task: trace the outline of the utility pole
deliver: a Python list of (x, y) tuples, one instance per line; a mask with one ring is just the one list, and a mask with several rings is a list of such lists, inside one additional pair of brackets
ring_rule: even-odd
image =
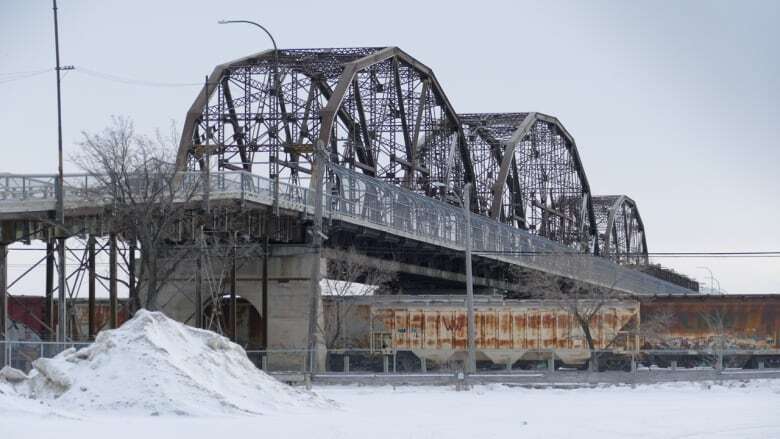
[(308, 373), (314, 373), (317, 368), (317, 355), (316, 351), (318, 342), (318, 318), (320, 294), (319, 290), (320, 270), (320, 259), (323, 235), (322, 231), (323, 209), (323, 184), (327, 168), (325, 164), (327, 157), (324, 144), (319, 139), (315, 147), (313, 167), (311, 176), (314, 187), (314, 216), (312, 228), (312, 257), (309, 293), (310, 297), (308, 339)]
[(66, 288), (65, 234), (64, 195), (63, 158), (62, 133), (61, 83), (61, 71), (59, 49), (57, 5), (56, 0), (52, 0), (53, 8), (55, 39), (56, 67), (57, 99), (58, 134), (58, 179), (56, 187), (57, 193), (57, 231), (56, 238), (57, 242), (58, 266), (58, 316), (57, 341), (65, 343), (67, 335)]
[(472, 258), (472, 237), (470, 203), (470, 199), (471, 183), (466, 183), (463, 190), (463, 205), (465, 220), (465, 251), (466, 279), (467, 294), (466, 298), (467, 312), (467, 343), (468, 349), (466, 369), (466, 373), (476, 373), (475, 323), (473, 289)]

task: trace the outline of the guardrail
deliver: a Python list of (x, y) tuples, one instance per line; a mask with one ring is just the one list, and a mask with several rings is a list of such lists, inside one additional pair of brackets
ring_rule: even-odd
[[(465, 250), (465, 213), (462, 209), (440, 201), (337, 166), (329, 166), (329, 176), (323, 196), (324, 212), (327, 217), (357, 224), (436, 245), (458, 250)], [(636, 294), (689, 294), (693, 291), (632, 269), (624, 268), (607, 259), (590, 255), (515, 227), (472, 213), (472, 251), (483, 257), (542, 271)], [(307, 213), (313, 212), (313, 192), (307, 187), (274, 180), (242, 171), (222, 171), (209, 174), (208, 194), (213, 198), (238, 198), (270, 205), (276, 201), (283, 207)], [(0, 176), (0, 213), (4, 203), (47, 200), (54, 202), (56, 195), (54, 176), (37, 175), (33, 176)], [(65, 202), (83, 203), (110, 202), (111, 190), (100, 177), (83, 174), (65, 176)], [(182, 173), (181, 184), (189, 190), (195, 187), (204, 190), (202, 173)]]

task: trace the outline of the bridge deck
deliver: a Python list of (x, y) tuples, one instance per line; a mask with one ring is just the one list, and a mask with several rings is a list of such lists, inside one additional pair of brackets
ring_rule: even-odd
[[(335, 177), (324, 194), (324, 212), (327, 217), (397, 236), (459, 251), (465, 250), (465, 215), (462, 209), (333, 165), (330, 169)], [(471, 214), (473, 252), (483, 257), (635, 294), (693, 294), (693, 291), (619, 265), (607, 259), (583, 253), (531, 233), (476, 214)], [(52, 175), (0, 176), (0, 217), (7, 219), (23, 219), (54, 209), (56, 202), (56, 176)], [(239, 171), (211, 173), (208, 196), (214, 200), (237, 200), (269, 206), (274, 205), (276, 188), (272, 179)], [(73, 214), (80, 210), (108, 204), (110, 191), (96, 178), (86, 175), (68, 175), (65, 179), (65, 208)], [(313, 214), (313, 193), (309, 188), (280, 182), (278, 186), (278, 204), (281, 208), (308, 214)], [(200, 182), (201, 173), (189, 173), (181, 180), (191, 184)]]

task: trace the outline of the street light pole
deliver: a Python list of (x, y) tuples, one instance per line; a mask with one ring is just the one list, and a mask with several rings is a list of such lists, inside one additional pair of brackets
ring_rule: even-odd
[(715, 278), (713, 273), (711, 269), (709, 267), (705, 266), (697, 266), (697, 268), (707, 270), (709, 274), (710, 284), (710, 293), (713, 293), (714, 289), (715, 282), (717, 281), (718, 283), (718, 293), (720, 293), (720, 286), (719, 281)]
[[(279, 61), (278, 48), (274, 38), (268, 29), (256, 22), (247, 20), (219, 20), (217, 24), (232, 24), (236, 23), (243, 24), (249, 24), (257, 27), (264, 31), (270, 39), (274, 49), (274, 64), (273, 69), (274, 93), (280, 100), (282, 95), (279, 72)], [(273, 200), (274, 206), (274, 211), (278, 216), (279, 210), (278, 198), (279, 192), (279, 181), (278, 168), (276, 173), (270, 176), (274, 181), (274, 195)]]
[(466, 183), (463, 190), (463, 207), (465, 219), (465, 252), (466, 278), (467, 295), (466, 299), (467, 311), (467, 346), (468, 348), (466, 370), (467, 373), (476, 373), (475, 336), (475, 323), (473, 290), (472, 257), (471, 221), (470, 202), (471, 183)]
[(63, 156), (61, 93), (61, 71), (59, 50), (57, 0), (52, 0), (53, 8), (55, 39), (56, 67), (58, 134), (58, 178), (56, 186), (57, 196), (57, 231), (58, 277), (58, 314), (57, 341), (65, 343), (67, 334), (66, 298), (65, 253), (65, 230), (64, 197)]

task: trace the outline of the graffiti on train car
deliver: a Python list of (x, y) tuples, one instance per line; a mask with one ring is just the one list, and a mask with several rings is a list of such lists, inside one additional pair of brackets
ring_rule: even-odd
[[(551, 301), (525, 300), (497, 300), (499, 301), (477, 303), (475, 310), (476, 346), (479, 358), (501, 364), (523, 360), (547, 359), (552, 351), (555, 357), (567, 363), (580, 364), (589, 359), (589, 352), (583, 332), (573, 317)], [(461, 357), (467, 348), (467, 317), (462, 297), (449, 296), (425, 299), (409, 296), (396, 298), (392, 301), (381, 300), (371, 305), (371, 350), (399, 350), (412, 351), (419, 357), (435, 361), (447, 361)], [(634, 301), (615, 301), (606, 304), (594, 318), (590, 328), (597, 348), (621, 351), (636, 349), (639, 343), (634, 329), (639, 322), (639, 303)]]
[(757, 296), (702, 295), (687, 297), (658, 297), (643, 300), (641, 315), (642, 321), (653, 319), (655, 316), (666, 313), (672, 316), (661, 341), (656, 345), (645, 345), (646, 348), (704, 349), (718, 347), (731, 349), (770, 350), (780, 348), (780, 296), (763, 295)]

